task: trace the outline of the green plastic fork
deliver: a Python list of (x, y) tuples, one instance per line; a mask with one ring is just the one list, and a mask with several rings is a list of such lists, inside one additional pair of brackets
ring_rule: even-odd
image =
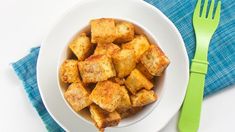
[(188, 86), (186, 94), (183, 105), (182, 105), (178, 126), (180, 132), (197, 132), (197, 131), (199, 127), (200, 120), (201, 106), (203, 98), (204, 89), (205, 77), (207, 73), (208, 65), (207, 57), (209, 45), (211, 39), (219, 24), (220, 16), (221, 5), (221, 1), (218, 1), (217, 7), (213, 18), (214, 4), (214, 0), (211, 1), (211, 3), (208, 14), (207, 16), (207, 12), (208, 0), (205, 0), (202, 11), (201, 15), (200, 16), (201, 0), (198, 0), (193, 16), (193, 24), (196, 37), (196, 49), (194, 58), (192, 60), (190, 72), (190, 77)]

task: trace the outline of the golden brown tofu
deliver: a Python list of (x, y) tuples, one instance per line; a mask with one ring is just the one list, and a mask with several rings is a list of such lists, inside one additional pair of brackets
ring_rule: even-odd
[(127, 43), (122, 45), (122, 48), (127, 49), (133, 49), (135, 53), (136, 59), (137, 63), (138, 62), (141, 55), (147, 50), (148, 50), (148, 49), (150, 45), (147, 39), (144, 35), (137, 35), (133, 40)]
[(154, 92), (153, 90), (149, 90), (143, 89), (140, 91), (135, 95), (131, 95), (131, 99), (132, 105), (133, 107), (137, 107), (144, 106), (153, 102), (157, 100), (157, 96)]
[(117, 111), (120, 115), (122, 119), (135, 115), (137, 113), (142, 110), (142, 107), (132, 107), (124, 111)]
[(84, 61), (78, 63), (80, 74), (84, 83), (94, 83), (99, 81), (103, 81), (108, 79), (114, 76), (116, 76), (116, 72), (113, 65), (111, 58), (106, 55), (95, 55), (91, 56)]
[(91, 50), (92, 45), (90, 41), (90, 38), (85, 35), (87, 34), (83, 33), (82, 34), (75, 38), (69, 45), (69, 47), (76, 56), (79, 61), (81, 61), (85, 59), (87, 56), (88, 58), (89, 52), (90, 48)]
[(104, 132), (106, 130), (103, 128), (98, 128), (99, 130), (99, 132)]
[(150, 73), (155, 76), (160, 76), (165, 69), (166, 69), (170, 62), (169, 60), (158, 46), (152, 45), (151, 45), (149, 49), (141, 56), (140, 60), (141, 62), (146, 68), (149, 72)]
[(113, 54), (120, 50), (120, 47), (117, 45), (112, 43), (108, 44), (103, 44), (99, 43), (96, 48), (94, 52), (94, 55), (103, 54), (105, 54), (111, 57)]
[(142, 63), (138, 63), (136, 66), (136, 67), (146, 78), (150, 80), (153, 79), (154, 76), (151, 74), (149, 72), (146, 68)]
[(102, 19), (97, 19), (91, 20), (90, 25), (91, 23), (91, 42), (94, 43), (104, 43), (102, 44), (112, 43), (116, 38), (116, 32), (115, 23), (114, 19), (108, 18), (100, 18)]
[(113, 55), (112, 57), (114, 66), (116, 70), (118, 78), (122, 78), (130, 74), (131, 71), (135, 68), (136, 64), (134, 51), (129, 49), (122, 49), (122, 50), (114, 54)]
[(90, 107), (89, 111), (90, 109), (91, 116), (95, 123), (98, 128), (100, 129), (113, 126), (117, 126), (119, 123), (121, 119), (120, 115), (115, 111), (110, 113), (111, 112), (108, 112), (102, 109), (98, 106), (94, 104), (91, 104)]
[(62, 82), (67, 83), (77, 82), (81, 82), (79, 75), (78, 65), (78, 61), (76, 60), (65, 60), (63, 64), (61, 65), (60, 70), (60, 78)]
[(98, 82), (96, 86), (93, 90), (91, 94), (90, 95), (90, 99), (96, 104), (103, 109), (109, 112), (113, 112), (117, 107), (120, 104), (121, 100), (121, 96), (120, 92), (121, 90), (120, 85), (111, 81), (104, 81), (102, 82)]
[(127, 89), (126, 90), (125, 86), (121, 86), (120, 89), (121, 99), (120, 103), (117, 107), (116, 109), (118, 112), (121, 111), (125, 111), (131, 107), (131, 104), (129, 95)]
[(125, 78), (121, 78), (113, 77), (109, 79), (109, 80), (119, 84), (120, 85), (124, 85), (125, 83)]
[(134, 38), (134, 25), (132, 23), (126, 22), (118, 22), (116, 25), (116, 31), (117, 37), (115, 41), (117, 43), (124, 43), (130, 41)]
[(139, 71), (136, 69), (135, 68), (127, 78), (125, 82), (125, 84), (128, 89), (131, 93), (135, 95), (137, 91), (138, 91), (143, 88), (147, 89), (149, 90), (153, 88), (153, 84)]
[(92, 102), (89, 98), (89, 94), (82, 84), (80, 83), (72, 83), (68, 88), (64, 94), (65, 98), (74, 110), (77, 112), (90, 105)]

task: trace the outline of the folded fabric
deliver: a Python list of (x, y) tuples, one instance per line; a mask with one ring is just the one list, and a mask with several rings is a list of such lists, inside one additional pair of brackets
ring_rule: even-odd
[[(204, 95), (205, 96), (212, 94), (229, 86), (235, 83), (235, 24), (235, 14), (234, 16), (235, 8), (235, 2), (230, 0), (223, 0), (222, 3), (220, 23), (212, 39), (210, 44), (208, 57), (209, 63), (208, 72), (206, 78), (206, 82), (205, 86)], [(195, 37), (193, 29), (192, 20), (193, 13), (197, 0), (144, 0), (153, 5), (163, 12), (169, 19), (173, 22), (180, 32), (184, 40), (188, 55), (190, 60), (192, 59), (195, 51)]]
[[(225, 88), (230, 85), (235, 84), (235, 29), (234, 31), (235, 23), (235, 15), (232, 14), (235, 12), (235, 2), (228, 0), (223, 0), (222, 5), (221, 19), (219, 27), (214, 35), (210, 45), (209, 52), (209, 63), (210, 63), (206, 80), (205, 90), (204, 95), (206, 96)], [(12, 64), (14, 70), (21, 81), (22, 81), (24, 88), (28, 95), (29, 99), (37, 111), (39, 115), (43, 121), (48, 131), (55, 131), (57, 132), (64, 131), (53, 119), (49, 114), (44, 105), (40, 96), (37, 83), (36, 74), (36, 69), (37, 59), (40, 48), (33, 48), (28, 55), (15, 63)], [(192, 15), (194, 7), (195, 7), (196, 1), (186, 0), (174, 0), (176, 1), (168, 0), (145, 0), (159, 9), (166, 15), (170, 18), (179, 30), (184, 40), (190, 60), (192, 59), (194, 53), (195, 45), (195, 39), (192, 24)]]
[(27, 94), (30, 101), (38, 113), (45, 125), (48, 131), (53, 132), (63, 132), (64, 130), (55, 122), (46, 109), (41, 98), (38, 87), (36, 75), (36, 68), (37, 60), (40, 48), (39, 47), (37, 48), (32, 48), (30, 52), (27, 56), (12, 64), (12, 66), (14, 70), (18, 77), (21, 81)]

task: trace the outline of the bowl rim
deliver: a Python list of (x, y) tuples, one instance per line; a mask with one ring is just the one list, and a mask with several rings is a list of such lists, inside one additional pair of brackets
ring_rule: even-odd
[[(174, 31), (177, 37), (182, 45), (181, 48), (184, 56), (184, 60), (186, 65), (189, 66), (189, 61), (184, 43), (183, 39), (180, 33), (173, 23), (157, 8), (146, 2), (141, 0), (127, 0), (129, 1), (133, 1), (138, 4), (142, 4), (143, 6), (152, 10), (156, 13), (158, 13), (170, 26)], [(48, 103), (45, 98), (46, 98), (43, 93), (42, 85), (43, 85), (40, 80), (41, 79), (40, 74), (41, 73), (37, 74), (37, 80), (40, 94), (45, 107), (50, 115), (64, 130), (68, 131), (67, 127), (65, 127), (62, 121), (55, 117), (53, 110), (51, 112), (51, 110), (48, 105)], [(95, 0), (85, 0), (76, 4), (70, 8), (58, 18), (56, 20), (53, 26), (51, 26), (51, 27), (46, 34), (46, 37), (43, 39), (42, 44), (43, 45), (46, 41), (48, 37), (62, 19), (75, 8), (91, 2), (94, 2)], [(169, 122), (178, 111), (179, 110), (184, 98), (186, 91), (186, 89), (185, 89), (182, 94), (184, 95), (178, 100), (182, 100), (177, 104), (177, 109), (176, 109), (173, 111), (171, 113), (168, 119), (158, 127), (157, 130), (159, 130), (163, 129), (165, 125)], [(42, 59), (43, 48), (42, 47), (39, 53), (37, 67), (37, 71), (40, 71), (40, 70), (41, 69), (39, 64), (41, 63)], [(189, 78), (189, 68), (185, 66), (185, 70), (188, 74), (185, 75), (186, 79), (186, 82), (188, 82)], [(102, 1), (107, 1), (105, 0), (99, 0)]]

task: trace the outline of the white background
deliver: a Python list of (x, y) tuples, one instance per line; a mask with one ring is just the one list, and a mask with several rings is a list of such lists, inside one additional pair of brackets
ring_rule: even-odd
[[(47, 32), (60, 15), (80, 0), (0, 0), (0, 90), (0, 130), (1, 132), (16, 131), (30, 132), (35, 131), (41, 132), (42, 131), (46, 131), (42, 122), (34, 109), (29, 102), (20, 82), (15, 75), (10, 67), (10, 63), (15, 61), (27, 54), (30, 48), (39, 45)], [(209, 97), (204, 100), (201, 118), (201, 124), (199, 132), (230, 132), (235, 131), (235, 85), (226, 90), (215, 94)], [(176, 132), (177, 116), (175, 116), (162, 132)]]

